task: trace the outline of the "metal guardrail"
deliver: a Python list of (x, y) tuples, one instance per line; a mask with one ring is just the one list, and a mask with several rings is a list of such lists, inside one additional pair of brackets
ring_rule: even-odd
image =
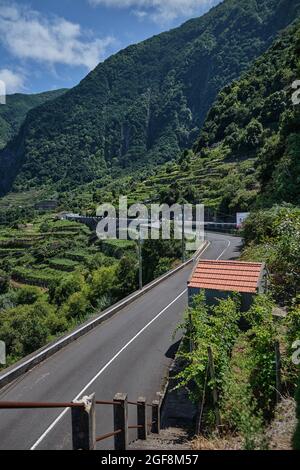
[(29, 402), (0, 402), (0, 409), (49, 409), (58, 408), (56, 409), (63, 408), (83, 408), (85, 404), (75, 403), (74, 402), (68, 403), (49, 403)]
[[(96, 400), (94, 394), (89, 397), (83, 397), (81, 401), (69, 402), (14, 402), (8, 401), (4, 402), (0, 402), (0, 410), (39, 409), (51, 409), (70, 408), (72, 413), (72, 432), (73, 450), (94, 450), (97, 443), (108, 439), (114, 436), (114, 444), (115, 450), (127, 450), (128, 444), (128, 430), (137, 430), (137, 438), (145, 441), (151, 430), (155, 433), (160, 433), (160, 411), (161, 401), (153, 401), (152, 404), (146, 403), (146, 398), (140, 398), (137, 402), (127, 401), (127, 395), (121, 394), (117, 394), (113, 401)], [(96, 416), (95, 409), (96, 405), (114, 406), (114, 431), (96, 437), (95, 433), (96, 425)], [(128, 405), (136, 406), (137, 410), (137, 424), (128, 425)], [(147, 409), (152, 408), (152, 421), (149, 423), (147, 419)]]
[(65, 347), (72, 342), (84, 335), (110, 318), (116, 313), (147, 293), (167, 279), (196, 260), (207, 247), (208, 245), (207, 241), (204, 241), (197, 253), (184, 263), (143, 287), (143, 289), (135, 292), (124, 299), (120, 301), (92, 319), (88, 321), (74, 330), (37, 351), (31, 355), (23, 359), (13, 366), (0, 372), (0, 389), (7, 385), (27, 372)]
[(106, 434), (105, 434), (101, 436), (96, 438), (96, 442), (100, 442), (107, 439), (111, 437), (113, 437), (121, 433), (122, 433), (122, 429), (119, 429), (119, 430)]

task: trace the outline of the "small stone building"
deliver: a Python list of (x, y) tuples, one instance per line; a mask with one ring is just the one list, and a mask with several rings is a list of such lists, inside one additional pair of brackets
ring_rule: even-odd
[(189, 304), (191, 307), (193, 298), (204, 290), (206, 300), (209, 305), (215, 305), (218, 299), (222, 299), (226, 298), (233, 292), (237, 292), (241, 294), (241, 310), (244, 312), (249, 309), (253, 301), (255, 295), (265, 292), (267, 288), (267, 271), (264, 263), (233, 261), (224, 261), (200, 260), (196, 266), (188, 282), (188, 290)]

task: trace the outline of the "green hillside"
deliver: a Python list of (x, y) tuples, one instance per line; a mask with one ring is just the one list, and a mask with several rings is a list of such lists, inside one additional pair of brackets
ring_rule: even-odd
[(158, 201), (170, 203), (184, 200), (194, 203), (201, 202), (225, 216), (238, 210), (247, 210), (256, 206), (270, 206), (274, 203), (284, 202), (298, 204), (300, 200), (299, 182), (300, 174), (299, 162), (300, 146), (300, 107), (292, 104), (292, 84), (299, 76), (300, 21), (287, 29), (263, 56), (255, 62), (248, 72), (221, 91), (215, 103), (208, 114), (199, 138), (194, 147), (194, 151), (186, 151), (181, 154), (180, 158), (161, 166), (157, 170), (134, 177), (129, 177), (114, 181), (102, 189), (96, 189), (96, 183), (86, 187), (85, 191), (80, 193), (75, 191), (74, 201), (80, 201), (78, 206), (90, 204), (94, 201), (101, 201), (108, 197), (117, 199), (120, 194), (128, 194), (131, 201)]
[(32, 109), (43, 104), (48, 101), (56, 98), (66, 91), (62, 89), (43, 93), (30, 95), (24, 94), (18, 94), (8, 95), (6, 98), (6, 105), (0, 105), (0, 149), (4, 148), (7, 143), (17, 134), (28, 112)]
[(76, 87), (60, 97), (29, 113), (24, 126), (12, 144), (3, 151), (0, 158), (1, 179), (0, 190), (3, 194), (11, 189), (21, 190), (44, 185), (63, 191), (108, 175), (116, 175), (171, 160), (183, 149), (192, 145), (206, 116), (218, 93), (224, 86), (240, 76), (253, 60), (267, 49), (279, 31), (287, 26), (299, 14), (300, 0), (226, 0), (202, 17), (191, 20), (180, 27), (128, 48), (111, 57), (101, 64)]
[(293, 90), (292, 85), (300, 75), (300, 23), (298, 20), (295, 25), (287, 30), (242, 78), (223, 90), (209, 113), (200, 138), (194, 149), (200, 154), (200, 158), (212, 158), (217, 151), (223, 161), (241, 166), (244, 162), (253, 160), (253, 179), (246, 178), (250, 173), (241, 173), (241, 179), (235, 178), (223, 193), (222, 204), (225, 208), (234, 207), (247, 209), (256, 197), (256, 191), (251, 195), (251, 190), (258, 189), (259, 195), (255, 204), (270, 205), (275, 202), (287, 202), (299, 204), (300, 200), (299, 184), (300, 172), (299, 162), (300, 144), (300, 108), (292, 103)]

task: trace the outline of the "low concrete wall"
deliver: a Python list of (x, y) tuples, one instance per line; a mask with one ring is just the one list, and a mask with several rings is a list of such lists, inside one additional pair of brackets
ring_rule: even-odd
[(27, 372), (71, 343), (87, 333), (105, 321), (109, 319), (125, 307), (129, 305), (162, 282), (175, 274), (182, 269), (196, 260), (208, 246), (208, 242), (204, 242), (203, 244), (196, 254), (190, 259), (176, 268), (150, 283), (141, 290), (134, 293), (124, 299), (97, 316), (78, 327), (72, 332), (49, 344), (18, 362), (9, 368), (5, 369), (0, 375), (0, 389), (7, 385)]

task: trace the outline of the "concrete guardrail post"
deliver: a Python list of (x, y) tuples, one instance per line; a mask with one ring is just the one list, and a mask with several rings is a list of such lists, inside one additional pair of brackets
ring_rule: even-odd
[(76, 403), (80, 403), (84, 406), (81, 407), (71, 408), (72, 416), (72, 432), (73, 450), (95, 450), (96, 444), (96, 429), (95, 406), (95, 394), (91, 394), (93, 395), (84, 397), (80, 400), (73, 401)]
[(141, 396), (138, 400), (137, 411), (137, 422), (138, 426), (143, 426), (138, 428), (138, 439), (141, 440), (146, 440), (147, 438), (147, 412), (146, 399), (142, 397)]
[(114, 431), (122, 431), (115, 435), (114, 439), (115, 445), (115, 450), (123, 450), (121, 451), (127, 450), (128, 444), (128, 400), (126, 394), (117, 393), (114, 398)]
[(158, 400), (154, 400), (152, 403), (152, 433), (157, 434), (161, 433), (160, 432), (160, 401)]

